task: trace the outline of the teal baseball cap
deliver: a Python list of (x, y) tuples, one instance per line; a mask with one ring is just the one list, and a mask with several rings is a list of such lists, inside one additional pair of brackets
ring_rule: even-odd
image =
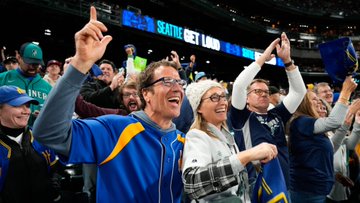
[(24, 90), (18, 87), (10, 85), (9, 86), (5, 85), (0, 87), (0, 104), (7, 104), (14, 107), (17, 107), (27, 103), (38, 105), (40, 103), (35, 99), (33, 98), (28, 96)]
[(40, 64), (44, 66), (43, 55), (42, 49), (36, 44), (35, 43), (27, 42), (22, 45), (19, 51), (20, 56), (21, 56), (25, 63), (30, 64)]

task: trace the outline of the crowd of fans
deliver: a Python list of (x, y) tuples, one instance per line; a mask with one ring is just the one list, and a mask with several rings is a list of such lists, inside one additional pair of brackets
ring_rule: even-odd
[[(218, 7), (229, 13), (229, 15), (242, 17), (242, 19), (266, 27), (287, 32), (288, 33), (305, 33), (313, 35), (319, 38), (316, 42), (317, 43), (342, 36), (358, 36), (359, 32), (355, 23), (342, 23), (334, 24), (329, 22), (328, 24), (324, 23), (325, 24), (320, 23), (316, 24), (310, 20), (306, 21), (301, 19), (293, 21), (264, 13), (262, 14), (255, 14), (243, 11), (241, 6), (236, 6), (237, 3), (218, 1), (205, 1), (210, 4), (214, 4), (214, 8)], [(332, 18), (331, 14), (339, 18), (347, 18), (352, 17), (356, 19), (360, 18), (360, 12), (357, 6), (360, 6), (358, 1), (347, 1), (341, 0), (325, 1), (315, 0), (311, 1), (285, 0), (269, 0), (269, 2), (273, 2), (273, 5), (286, 10), (297, 11), (301, 14), (302, 11), (304, 15), (309, 16), (313, 15), (315, 20), (318, 16), (330, 19)], [(303, 43), (299, 43), (299, 47), (309, 48), (306, 44), (302, 47)]]
[[(270, 43), (261, 56), (240, 72), (234, 81), (220, 83), (204, 72), (197, 72), (196, 56), (191, 54), (189, 63), (181, 64), (177, 52), (173, 51), (163, 60), (152, 62), (143, 70), (136, 65), (136, 47), (130, 43), (124, 46), (124, 62), (120, 65), (102, 57), (113, 37), (102, 34), (108, 29), (97, 18), (95, 7), (91, 7), (89, 22), (75, 34), (75, 54), (65, 59), (52, 59), (44, 63), (41, 46), (31, 42), (24, 42), (15, 53), (7, 55), (3, 48), (0, 78), (0, 142), (1, 152), (0, 202), (165, 202), (218, 201), (267, 202), (280, 197), (286, 202), (338, 201), (358, 202), (360, 186), (359, 166), (360, 144), (360, 99), (351, 97), (358, 85), (352, 77), (343, 78), (342, 87), (336, 93), (331, 84), (318, 81), (311, 87), (306, 88), (299, 69), (292, 60), (290, 41), (285, 33)], [(268, 81), (256, 77), (265, 63), (275, 57), (274, 52), (283, 61), (286, 73), (289, 83), (286, 91), (273, 85), (277, 81)], [(68, 164), (82, 165), (83, 187), (69, 194), (61, 181)], [(272, 193), (257, 191), (265, 191), (264, 185), (271, 189)]]

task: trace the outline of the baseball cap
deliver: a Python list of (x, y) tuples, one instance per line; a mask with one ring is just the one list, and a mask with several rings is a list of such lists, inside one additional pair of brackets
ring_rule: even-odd
[(358, 57), (351, 40), (349, 37), (344, 37), (339, 39), (333, 40), (325, 43), (319, 44), (319, 48), (322, 59), (325, 66), (326, 71), (334, 83), (341, 83), (345, 80), (346, 76), (351, 75), (358, 70)]
[(43, 53), (41, 48), (37, 45), (33, 43), (29, 42), (27, 42), (22, 45), (19, 51), (19, 53), (23, 59), (25, 63), (30, 64), (39, 64), (44, 65), (43, 57)]
[(95, 76), (96, 77), (103, 74), (103, 73), (99, 67), (98, 65), (94, 64), (93, 65), (91, 68), (89, 72), (90, 72), (91, 76)]
[(5, 85), (0, 87), (0, 104), (7, 104), (15, 107), (20, 106), (26, 103), (29, 103), (37, 105), (40, 103), (37, 100), (33, 98), (28, 96), (24, 90), (18, 87), (10, 85), (10, 86)]
[(7, 57), (3, 62), (3, 64), (18, 63), (17, 59), (15, 58), (17, 57), (11, 56)]
[(280, 93), (280, 91), (277, 87), (273, 86), (269, 86), (269, 89), (270, 95), (278, 93)]
[(196, 82), (203, 77), (207, 77), (206, 76), (205, 72), (198, 72), (195, 76), (195, 82)]
[(60, 66), (58, 67), (62, 67), (62, 63), (56, 60), (50, 60), (49, 62), (48, 60), (47, 67), (54, 64)]
[(132, 48), (133, 50), (133, 55), (136, 56), (136, 47), (132, 44), (127, 44), (125, 45), (124, 46), (124, 50), (126, 50), (128, 48)]

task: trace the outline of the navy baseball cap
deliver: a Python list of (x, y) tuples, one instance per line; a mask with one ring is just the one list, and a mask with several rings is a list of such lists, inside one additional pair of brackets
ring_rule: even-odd
[(341, 83), (345, 80), (346, 76), (354, 74), (358, 69), (358, 57), (356, 52), (353, 46), (351, 39), (347, 37), (334, 40), (325, 43), (319, 44), (319, 48), (322, 59), (325, 66), (326, 71), (334, 83)]
[(99, 67), (98, 65), (94, 64), (93, 65), (90, 70), (91, 71), (89, 71), (91, 75), (96, 77), (103, 74), (103, 73)]
[(44, 66), (43, 55), (42, 49), (36, 44), (28, 42), (26, 43), (24, 43), (20, 48), (19, 53), (26, 64), (40, 64)]
[(132, 44), (127, 44), (125, 45), (124, 46), (124, 50), (126, 50), (128, 48), (132, 48), (133, 50), (133, 55), (136, 56), (136, 47)]
[(28, 96), (24, 90), (18, 87), (14, 86), (9, 86), (5, 85), (0, 87), (0, 104), (7, 104), (14, 107), (17, 107), (27, 103), (38, 105), (40, 103), (35, 99), (33, 98)]

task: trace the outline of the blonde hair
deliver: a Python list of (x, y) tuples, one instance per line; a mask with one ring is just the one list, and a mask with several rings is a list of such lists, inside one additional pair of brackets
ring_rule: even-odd
[(305, 116), (315, 118), (320, 118), (320, 116), (313, 105), (312, 101), (311, 100), (311, 93), (315, 93), (311, 91), (307, 91), (301, 103), (293, 115), (288, 122), (286, 126), (286, 135), (287, 133), (290, 137), (290, 126), (293, 121), (297, 118), (301, 116)]
[(293, 115), (293, 117), (298, 118), (296, 117), (303, 116), (307, 116), (315, 118), (320, 118), (320, 116), (314, 107), (312, 102), (311, 99), (311, 93), (315, 93), (311, 91), (307, 91), (307, 92), (301, 103)]

